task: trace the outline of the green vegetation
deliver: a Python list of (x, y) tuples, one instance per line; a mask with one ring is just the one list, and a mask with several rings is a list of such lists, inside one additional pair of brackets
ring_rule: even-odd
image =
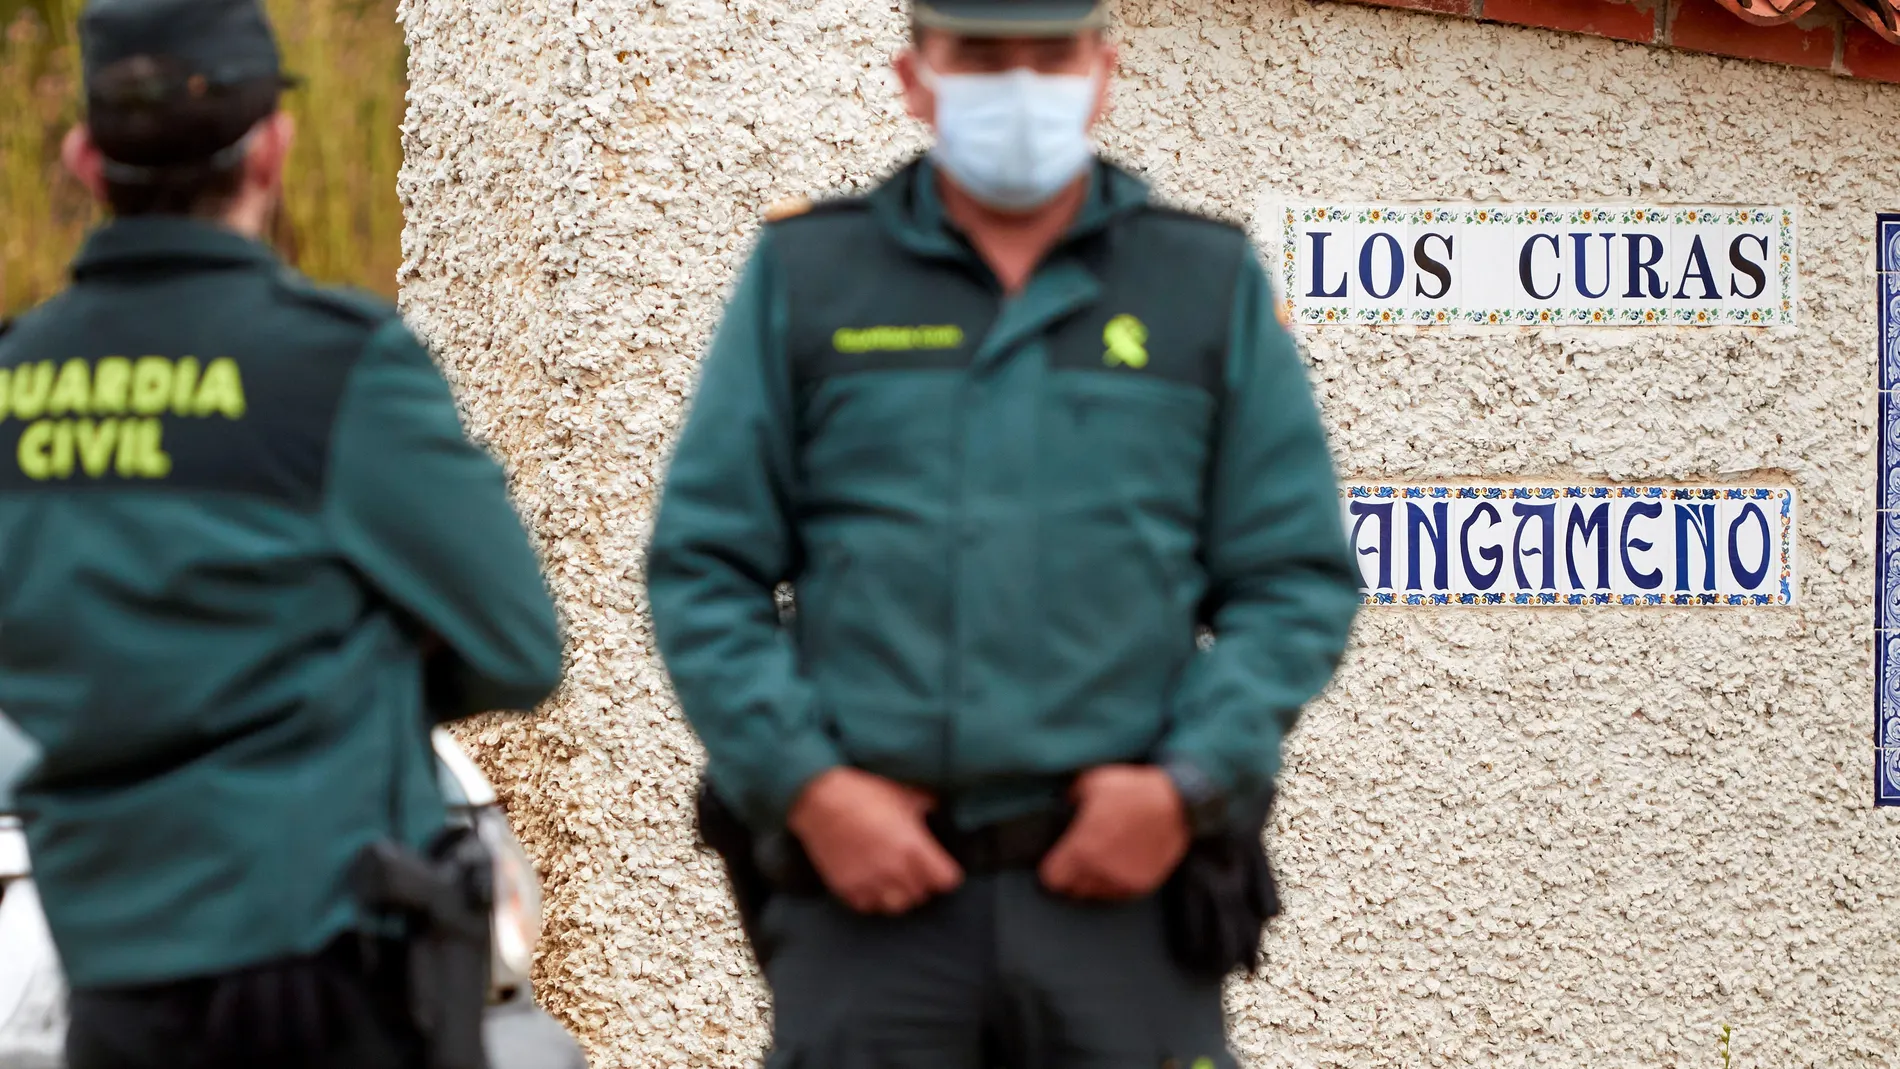
[[(400, 258), (401, 209), (396, 193), (406, 56), (393, 0), (267, 0), (285, 49), (287, 67), (304, 82), (285, 99), (298, 124), (299, 138), (287, 178), (288, 200), (271, 237), (286, 257), (314, 278), (393, 294)], [(85, 195), (58, 167), (59, 140), (81, 114), (75, 22), (84, 0), (0, 0), (0, 212), (0, 312), (19, 311), (60, 289), (71, 254), (99, 217)]]

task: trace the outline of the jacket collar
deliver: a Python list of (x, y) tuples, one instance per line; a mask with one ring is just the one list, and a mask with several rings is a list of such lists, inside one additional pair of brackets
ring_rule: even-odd
[[(1089, 193), (1072, 226), (1038, 268), (1022, 292), (1007, 301), (972, 356), (972, 366), (980, 371), (999, 365), (1026, 340), (1099, 299), (1103, 286), (1096, 270), (1087, 263), (1088, 257), (1065, 253), (1107, 231), (1113, 223), (1142, 208), (1149, 201), (1146, 184), (1111, 164), (1098, 161), (1091, 173)], [(956, 261), (989, 272), (965, 237), (948, 222), (937, 196), (935, 176), (927, 160), (915, 161), (871, 194), (872, 209), (886, 230), (900, 245), (918, 256)]]
[(71, 267), (75, 279), (120, 270), (158, 266), (204, 267), (277, 266), (279, 257), (266, 245), (209, 222), (174, 216), (157, 216), (112, 220), (88, 237)]
[[(913, 160), (869, 194), (873, 212), (883, 226), (901, 245), (920, 255), (961, 259), (971, 255), (967, 242), (946, 217), (937, 190), (937, 174), (928, 156)], [(1089, 193), (1075, 221), (1058, 245), (1065, 245), (1106, 229), (1111, 223), (1145, 206), (1149, 200), (1149, 188), (1144, 181), (1110, 162), (1098, 159), (1091, 169)]]

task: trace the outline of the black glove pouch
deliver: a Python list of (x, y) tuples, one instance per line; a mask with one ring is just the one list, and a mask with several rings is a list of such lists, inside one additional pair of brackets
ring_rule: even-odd
[(1195, 975), (1215, 980), (1234, 972), (1256, 972), (1260, 964), (1260, 946), (1266, 925), (1282, 910), (1264, 841), (1265, 814), (1226, 835), (1198, 838), (1160, 892), (1169, 948), (1180, 966)]

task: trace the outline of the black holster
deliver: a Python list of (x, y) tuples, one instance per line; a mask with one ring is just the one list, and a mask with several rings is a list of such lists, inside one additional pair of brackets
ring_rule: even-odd
[(482, 1027), (491, 978), (491, 930), (495, 897), (493, 860), (473, 828), (445, 828), (424, 854), (386, 841), (364, 849), (353, 875), (359, 900), (373, 912), (402, 915), (408, 921), (407, 976), (409, 1011), (425, 1046), (425, 1069), (488, 1069)]
[(1263, 838), (1273, 799), (1271, 793), (1226, 834), (1197, 838), (1160, 892), (1170, 951), (1185, 970), (1206, 978), (1219, 978), (1235, 972), (1255, 973), (1260, 965), (1260, 946), (1266, 926), (1282, 909)]

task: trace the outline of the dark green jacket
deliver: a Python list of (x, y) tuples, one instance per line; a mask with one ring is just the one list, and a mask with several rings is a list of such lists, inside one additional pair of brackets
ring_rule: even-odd
[[(649, 554), (649, 593), (658, 641), (683, 708), (708, 750), (713, 783), (757, 827), (773, 827), (806, 782), (832, 765), (851, 764), (938, 792), (967, 826), (1050, 804), (1075, 772), (1103, 763), (1160, 759), (1189, 765), (1233, 797), (1262, 790), (1276, 773), (1282, 737), (1337, 665), (1359, 597), (1325, 438), (1296, 346), (1277, 320), (1266, 279), (1240, 230), (1151, 205), (1139, 180), (1103, 165), (1077, 223), (1017, 297), (1007, 299), (971, 246), (944, 221), (928, 165), (914, 164), (866, 198), (836, 201), (766, 227), (714, 341), (669, 474)], [(772, 597), (778, 583), (795, 586), (796, 617), (784, 624)]]
[[(445, 379), (391, 307), (313, 287), (256, 242), (182, 218), (113, 222), (91, 238), (74, 265), (74, 285), (0, 335), (0, 707), (42, 750), (17, 794), (47, 915), (72, 983), (81, 988), (192, 977), (313, 950), (360, 921), (346, 886), (347, 869), (365, 843), (394, 835), (418, 846), (444, 822), (428, 737), (431, 723), (494, 708), (531, 708), (555, 687), (562, 664), (554, 610), (497, 465), (464, 438)], [(424, 682), (425, 635), (441, 641)]]

